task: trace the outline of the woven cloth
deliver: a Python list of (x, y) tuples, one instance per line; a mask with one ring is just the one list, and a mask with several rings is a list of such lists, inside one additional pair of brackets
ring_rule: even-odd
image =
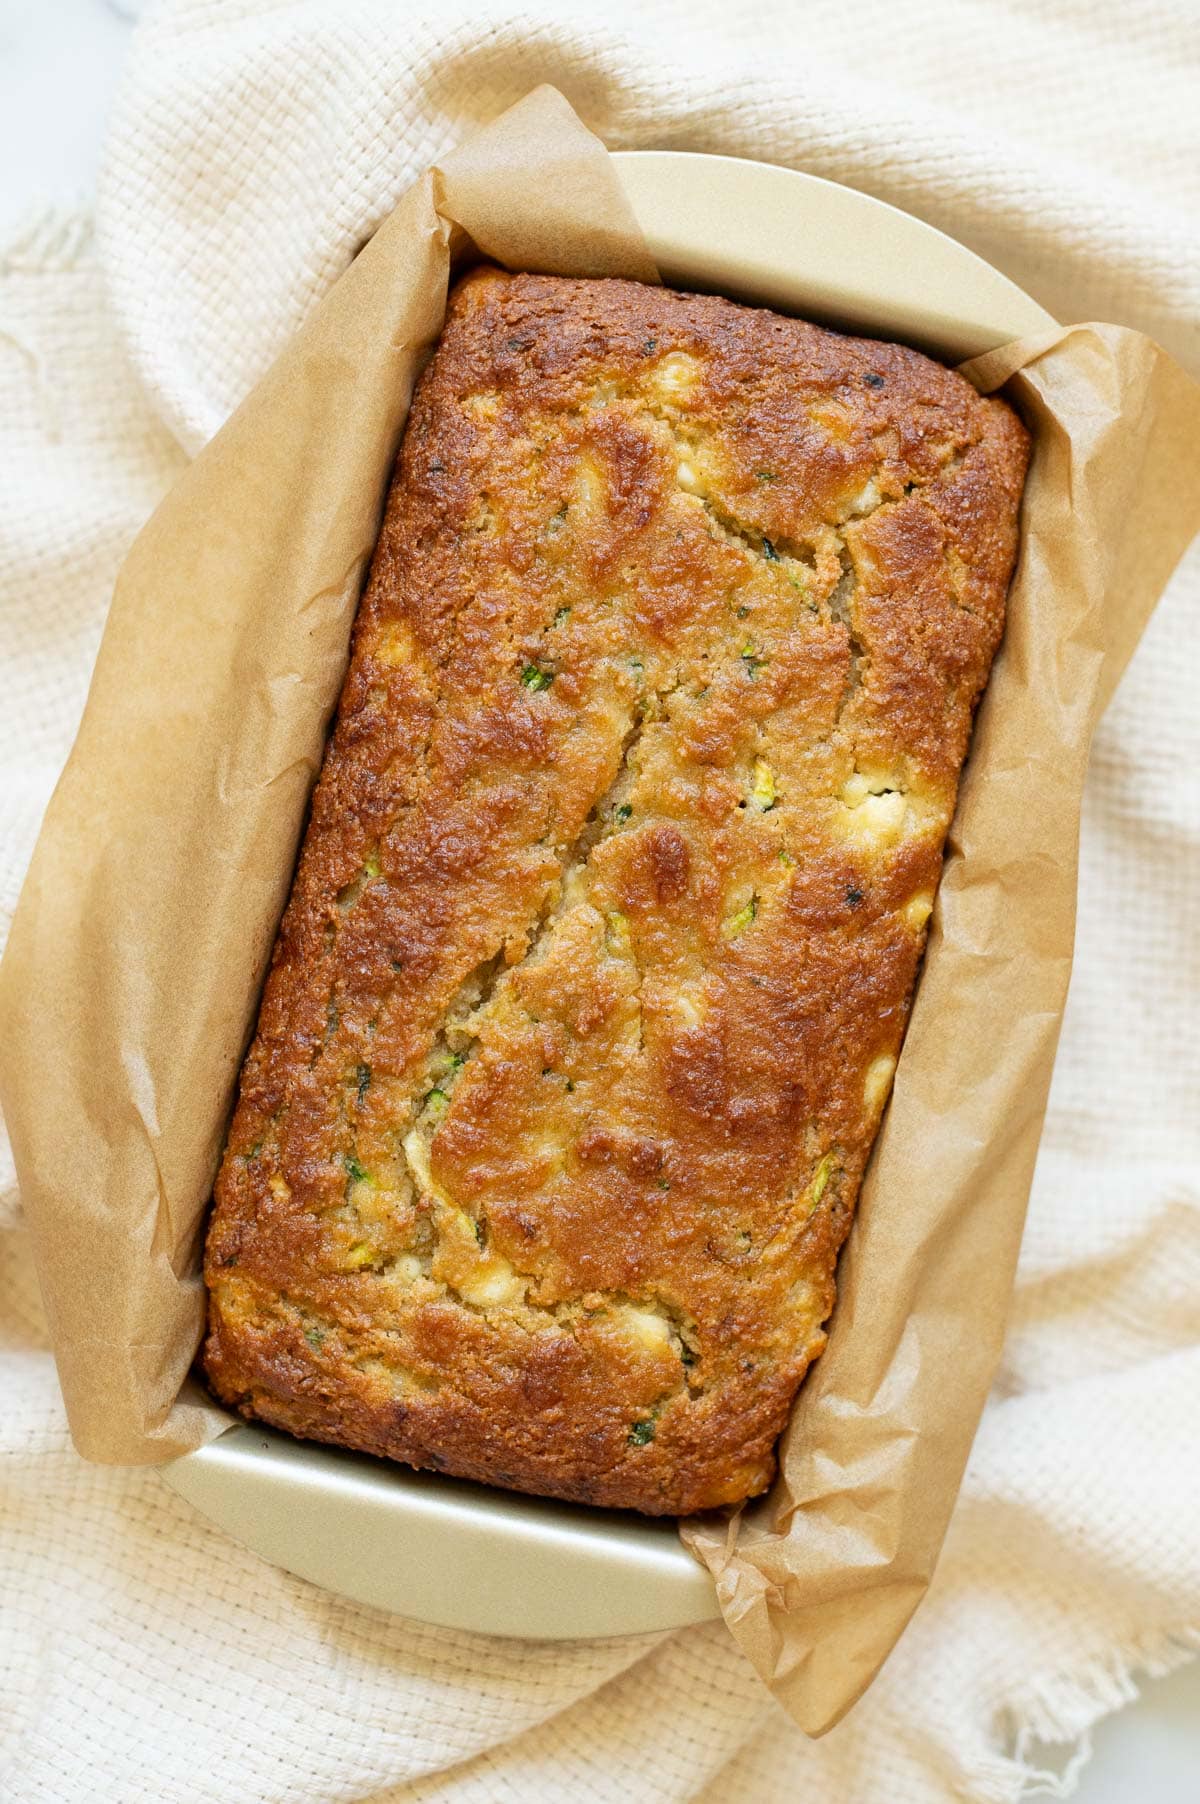
[[(343, 1602), (271, 1568), (209, 1528), (151, 1472), (92, 1469), (70, 1449), (11, 1175), (0, 1156), (0, 1678), (0, 1797), (24, 1804), (247, 1804), (564, 1799), (642, 1804), (928, 1804), (1066, 1794), (1087, 1754), (1088, 1726), (1130, 1696), (1139, 1673), (1164, 1670), (1200, 1646), (1200, 1034), (1195, 886), (1200, 854), (1200, 555), (1178, 571), (1099, 734), (1085, 808), (1077, 964), (1004, 1361), (931, 1593), (874, 1687), (840, 1728), (810, 1744), (760, 1688), (718, 1623), (659, 1637), (552, 1645), (486, 1639), (422, 1626)], [(708, 149), (789, 164), (874, 192), (951, 232), (1007, 271), (1061, 318), (1104, 317), (1146, 329), (1195, 371), (1200, 364), (1200, 173), (1193, 138), (1198, 51), (1192, 0), (1109, 9), (1096, 0), (992, 0), (786, 5), (785, 0), (501, 7), (484, 0), (407, 9), (389, 0), (179, 0), (152, 8), (137, 34), (109, 145), (96, 235), (86, 219), (46, 220), (0, 257), (0, 931), (7, 925), (39, 816), (75, 729), (115, 570), (135, 531), (190, 455), (214, 431), (418, 169), (540, 81), (553, 81), (611, 145)]]

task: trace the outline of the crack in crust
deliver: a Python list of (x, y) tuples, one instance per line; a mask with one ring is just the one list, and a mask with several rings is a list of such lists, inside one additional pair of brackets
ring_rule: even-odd
[[(618, 830), (613, 819), (614, 800), (626, 791), (646, 721), (682, 686), (677, 679), (643, 697), (631, 715), (616, 776), (594, 804), (583, 829), (561, 856), (558, 881), (531, 927), (525, 951), (512, 967), (493, 957), (462, 1030), (464, 1050), (449, 1070), (439, 1076), (446, 1048), (440, 1044), (431, 1057), (427, 1080), (439, 1105), (433, 1112), (427, 1103), (405, 1145), (405, 1160), (417, 1195), (432, 1204), (432, 1227), (436, 1239), (447, 1219), (454, 1220), (455, 1204), (430, 1177), (432, 1141), (442, 1116), (450, 1106), (461, 1073), (471, 1056), (476, 1028), (484, 1020), (501, 984), (512, 985), (515, 972), (545, 955), (566, 906), (586, 905), (586, 877), (594, 847)], [(793, 588), (802, 587), (787, 573), (790, 563), (801, 564), (815, 576), (819, 565), (815, 546), (782, 539), (773, 542), (726, 511), (705, 490), (683, 480), (677, 468), (674, 485), (680, 495), (696, 498), (726, 541), (743, 547)], [(879, 495), (867, 507), (848, 512), (821, 535), (836, 551), (842, 573), (827, 601), (830, 614), (847, 627), (852, 650), (847, 695), (858, 685), (863, 649), (851, 626), (857, 575), (841, 532), (849, 518), (862, 519), (893, 502)], [(633, 391), (623, 388), (599, 401), (596, 389), (576, 411), (576, 417), (590, 405), (636, 400), (643, 414), (668, 426), (677, 452), (697, 453), (697, 437), (686, 437), (663, 408), (649, 405)], [(540, 1310), (560, 1322), (567, 1320), (556, 1305), (547, 1309), (521, 1294), (519, 1305), (511, 1292), (503, 1299), (519, 1322), (521, 1309)], [(487, 1216), (483, 1209), (470, 1219), (479, 1246), (486, 1248)], [(482, 1307), (451, 1282), (441, 1288), (465, 1308)], [(628, 1307), (634, 1300), (617, 1291), (593, 1307)], [(643, 1306), (666, 1316), (661, 1298), (653, 1295), (639, 1299)], [(715, 640), (701, 655), (712, 659), (723, 647)], [(690, 1346), (676, 1333), (681, 1359)], [(639, 1006), (638, 1027), (639, 1050), (644, 1050)], [(356, 878), (349, 907), (362, 889)], [(516, 1282), (533, 1276), (515, 1268)], [(633, 957), (627, 940), (621, 940), (623, 953)], [(919, 485), (909, 482), (902, 493), (909, 494)], [(428, 1276), (431, 1260), (424, 1261), (423, 1275)], [(468, 987), (475, 991), (477, 980), (474, 973)]]

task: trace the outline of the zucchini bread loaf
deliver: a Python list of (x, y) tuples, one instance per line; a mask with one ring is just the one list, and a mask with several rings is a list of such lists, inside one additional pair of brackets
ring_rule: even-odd
[(208, 1239), (208, 1379), (228, 1405), (292, 1432), (508, 1487), (660, 1514), (732, 1503), (769, 1485), (775, 1442), (834, 1302), (834, 1270), (898, 1056), (975, 708), (1001, 634), (1028, 449), (1012, 411), (912, 349), (845, 337), (761, 310), (621, 281), (534, 277), (481, 269), (457, 285), (440, 345), (418, 388), (355, 634), (352, 659), (241, 1084)]

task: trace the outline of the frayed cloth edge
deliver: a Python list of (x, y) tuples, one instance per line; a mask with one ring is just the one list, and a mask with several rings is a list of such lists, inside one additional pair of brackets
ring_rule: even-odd
[[(1070, 1672), (1040, 1680), (999, 1712), (995, 1728), (1012, 1747), (1011, 1755), (995, 1753), (975, 1779), (969, 1795), (973, 1804), (1019, 1804), (1036, 1797), (1066, 1799), (1073, 1795), (1092, 1754), (1091, 1732), (1097, 1723), (1141, 1697), (1140, 1680), (1167, 1676), (1200, 1654), (1200, 1624), (1178, 1625), (1136, 1638), (1111, 1651), (1095, 1656)], [(1037, 1764), (1037, 1745), (1068, 1748), (1067, 1761), (1056, 1770)]]
[(91, 205), (54, 204), (38, 208), (23, 218), (0, 244), (0, 274), (65, 272), (75, 269), (90, 253), (94, 238), (94, 217)]

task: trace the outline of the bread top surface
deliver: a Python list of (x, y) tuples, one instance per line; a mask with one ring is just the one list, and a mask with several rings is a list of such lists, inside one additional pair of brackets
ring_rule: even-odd
[(350, 667), (240, 1089), (209, 1234), (209, 1377), (222, 1398), (285, 1428), (504, 1485), (660, 1514), (726, 1504), (765, 1488), (793, 1392), (823, 1341), (835, 1266), (900, 1046), (975, 705), (1001, 635), (1028, 441), (1012, 411), (920, 354), (729, 303), (625, 282), (508, 275), (483, 268), (457, 285), (437, 353), (418, 386), (355, 635)]

